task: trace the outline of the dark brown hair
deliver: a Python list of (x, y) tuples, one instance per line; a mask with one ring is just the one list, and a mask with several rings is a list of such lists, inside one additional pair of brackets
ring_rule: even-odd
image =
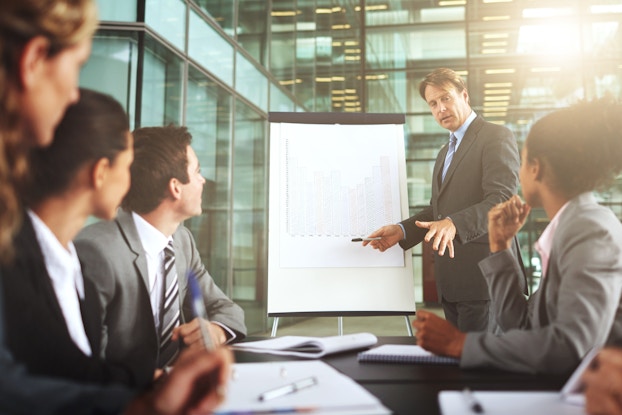
[(622, 170), (622, 106), (612, 98), (603, 98), (588, 102), (581, 102), (570, 107), (552, 112), (536, 122), (531, 129), (525, 143), (528, 162), (537, 159), (544, 165), (546, 178), (549, 182), (550, 186), (558, 190), (565, 196), (571, 198), (583, 192), (601, 189), (609, 185)]
[(148, 127), (140, 128), (134, 131), (134, 159), (131, 169), (131, 186), (122, 203), (122, 207), (126, 210), (142, 214), (151, 212), (160, 204), (165, 197), (170, 180), (174, 178), (185, 184), (189, 182), (187, 147), (191, 144), (192, 137), (186, 127), (169, 125), (165, 127)]
[(23, 193), (26, 205), (34, 205), (50, 196), (60, 194), (69, 188), (79, 170), (86, 165), (93, 165), (102, 158), (108, 158), (112, 165), (119, 154), (128, 148), (129, 121), (121, 104), (109, 95), (86, 89), (81, 89), (79, 102), (69, 106), (55, 132), (52, 144), (46, 148), (30, 150), (29, 159), (31, 178)]
[(453, 70), (446, 68), (438, 68), (427, 75), (419, 84), (419, 92), (421, 97), (425, 100), (425, 90), (427, 86), (433, 86), (444, 90), (448, 92), (453, 89), (455, 89), (460, 93), (466, 89), (466, 85), (461, 77)]

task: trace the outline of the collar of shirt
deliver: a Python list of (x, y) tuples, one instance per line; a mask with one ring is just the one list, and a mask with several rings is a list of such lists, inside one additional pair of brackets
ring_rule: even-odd
[(534, 245), (534, 247), (541, 257), (542, 265), (542, 278), (545, 277), (547, 269), (555, 233), (557, 227), (559, 223), (559, 219), (562, 213), (570, 202), (566, 202), (559, 210), (544, 230), (539, 238)]
[(476, 113), (472, 109), (471, 113), (464, 123), (455, 131), (452, 134), (456, 137), (456, 141), (455, 150), (457, 150), (468, 128), (473, 121), (476, 117)]
[(31, 220), (44, 260), (45, 264), (67, 326), (70, 335), (75, 344), (88, 356), (92, 353), (85, 331), (78, 297), (84, 300), (84, 281), (79, 260), (73, 243), (69, 241), (68, 250), (64, 248), (50, 229), (31, 209), (27, 211)]
[[(150, 288), (153, 288), (153, 283), (152, 279), (158, 271), (164, 260), (163, 251), (171, 238), (166, 236), (134, 211), (132, 214), (141, 243), (148, 258), (150, 286)], [(152, 270), (151, 268), (152, 264), (156, 266)]]

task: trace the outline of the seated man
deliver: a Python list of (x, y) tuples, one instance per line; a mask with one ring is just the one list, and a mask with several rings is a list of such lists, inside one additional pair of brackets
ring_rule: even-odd
[(246, 333), (243, 311), (220, 290), (204, 267), (190, 231), (182, 225), (182, 221), (201, 213), (202, 190), (205, 179), (201, 176), (198, 159), (190, 145), (192, 137), (185, 127), (146, 127), (134, 131), (134, 161), (131, 167), (131, 186), (122, 203), (123, 208), (114, 221), (97, 223), (84, 228), (74, 241), (83, 269), (84, 276), (96, 283), (103, 309), (102, 350), (107, 361), (128, 366), (136, 373), (153, 376), (154, 370), (171, 365), (178, 353), (181, 341), (186, 345), (202, 345), (198, 319), (193, 317), (186, 276), (188, 272), (194, 273), (201, 287), (209, 320), (206, 324), (215, 343), (223, 344), (242, 339)]

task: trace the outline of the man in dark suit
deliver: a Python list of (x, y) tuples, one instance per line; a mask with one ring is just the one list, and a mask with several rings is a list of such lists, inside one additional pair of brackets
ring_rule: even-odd
[[(489, 254), (487, 230), (487, 214), (491, 207), (510, 198), (517, 190), (520, 161), (516, 142), (512, 133), (506, 128), (486, 121), (471, 109), (465, 82), (452, 69), (440, 68), (427, 75), (419, 85), (420, 95), (428, 104), (438, 124), (450, 131), (450, 142), (442, 148), (437, 157), (433, 171), (431, 205), (407, 220), (394, 225), (387, 225), (373, 232), (369, 237), (383, 237), (379, 240), (362, 243), (383, 251), (398, 243), (406, 250), (423, 241), (430, 242), (435, 253), (435, 274), (440, 301), (447, 319), (463, 331), (484, 331), (496, 327), (489, 317), (490, 298), (487, 285), (477, 263)], [(515, 240), (514, 252), (519, 255)]]
[[(180, 345), (202, 345), (199, 324), (206, 325), (216, 345), (241, 340), (246, 334), (243, 310), (226, 296), (215, 283), (203, 264), (190, 231), (182, 225), (183, 221), (202, 212), (202, 190), (205, 179), (201, 176), (198, 159), (190, 145), (192, 137), (185, 127), (168, 126), (143, 128), (134, 131), (134, 159), (131, 169), (131, 186), (122, 204), (123, 208), (114, 221), (97, 223), (83, 229), (74, 241), (85, 277), (94, 281), (100, 294), (103, 311), (102, 349), (106, 360), (113, 363), (131, 367), (134, 373), (153, 374), (154, 370), (172, 365)], [(200, 285), (209, 320), (200, 322), (194, 318), (186, 276), (190, 272), (194, 274)], [(167, 249), (174, 251), (174, 263), (169, 267)], [(177, 273), (171, 278), (171, 269)]]

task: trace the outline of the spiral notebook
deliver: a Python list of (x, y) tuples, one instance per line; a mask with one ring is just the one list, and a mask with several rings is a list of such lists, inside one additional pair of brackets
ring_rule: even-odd
[(399, 345), (387, 344), (362, 352), (357, 355), (359, 362), (368, 363), (366, 362), (377, 363), (407, 363), (422, 364), (445, 365), (459, 365), (459, 359), (451, 357), (436, 355), (416, 345)]

